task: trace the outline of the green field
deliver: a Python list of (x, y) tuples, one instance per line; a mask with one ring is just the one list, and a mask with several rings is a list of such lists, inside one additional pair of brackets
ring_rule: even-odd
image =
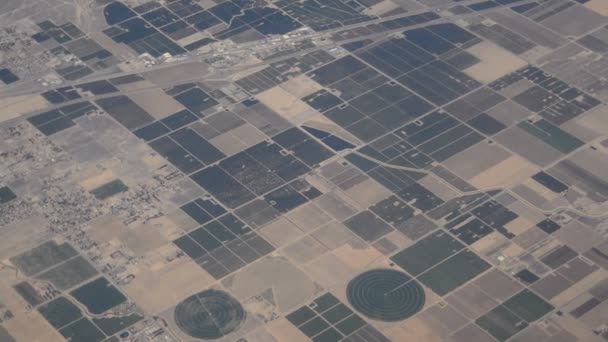
[(558, 127), (543, 119), (542, 119), (532, 124), (524, 121), (518, 124), (519, 127), (559, 151), (566, 154), (573, 151), (584, 144), (584, 142), (562, 130)]
[(104, 277), (101, 277), (84, 285), (70, 292), (71, 295), (79, 302), (86, 306), (88, 311), (93, 314), (100, 314), (126, 301), (127, 299), (117, 288), (110, 284), (108, 280)]
[(491, 267), (488, 263), (483, 260), (473, 252), (469, 250), (464, 250), (443, 262), (420, 276), (418, 279), (436, 293), (443, 296)]
[(520, 318), (501, 305), (500, 305), (476, 320), (476, 324), (500, 341), (505, 341), (520, 331), (526, 328), (528, 324)]
[(83, 316), (81, 310), (74, 304), (64, 297), (58, 297), (52, 301), (39, 307), (38, 309), (42, 316), (55, 328), (59, 329), (77, 320)]
[(68, 341), (73, 342), (97, 342), (101, 341), (105, 339), (105, 335), (90, 321), (86, 317), (79, 320), (59, 330), (59, 331)]
[(523, 290), (503, 303), (503, 305), (515, 314), (528, 322), (532, 322), (541, 318), (549, 312), (553, 310), (553, 306), (535, 294), (528, 290)]
[(420, 240), (413, 245), (407, 248), (391, 257), (392, 261), (410, 274), (416, 276), (424, 272), (464, 248), (464, 245), (443, 231), (440, 230)]
[(81, 256), (78, 256), (58, 266), (48, 270), (37, 277), (51, 282), (55, 285), (56, 288), (62, 290), (66, 290), (75, 286), (97, 275), (98, 273), (92, 265)]

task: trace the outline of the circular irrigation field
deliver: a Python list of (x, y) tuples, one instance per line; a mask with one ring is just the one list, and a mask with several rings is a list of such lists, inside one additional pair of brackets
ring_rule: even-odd
[(351, 280), (347, 286), (347, 298), (350, 304), (358, 311), (369, 318), (382, 321), (391, 322), (403, 320), (409, 318), (423, 308), (425, 300), (425, 294), (423, 289), (416, 280), (413, 279), (405, 273), (389, 269), (375, 269), (363, 273)]
[(246, 318), (246, 312), (238, 301), (226, 292), (218, 290), (210, 289), (198, 293), (185, 299), (175, 307), (174, 316), (175, 324), (186, 334), (192, 337), (200, 339), (218, 339), (234, 331), (238, 330)]

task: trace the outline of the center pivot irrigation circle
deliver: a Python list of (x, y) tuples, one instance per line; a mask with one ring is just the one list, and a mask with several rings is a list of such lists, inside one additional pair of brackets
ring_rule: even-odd
[(200, 339), (217, 339), (239, 329), (246, 317), (246, 312), (238, 301), (227, 293), (219, 290), (209, 289), (188, 297), (177, 305), (174, 312), (174, 319), (177, 325), (183, 332), (192, 337)]
[(425, 300), (425, 292), (418, 282), (405, 273), (389, 269), (376, 269), (362, 273), (350, 281), (347, 287), (347, 298), (350, 304), (358, 311), (369, 318), (382, 321), (391, 322), (407, 319), (423, 308)]

